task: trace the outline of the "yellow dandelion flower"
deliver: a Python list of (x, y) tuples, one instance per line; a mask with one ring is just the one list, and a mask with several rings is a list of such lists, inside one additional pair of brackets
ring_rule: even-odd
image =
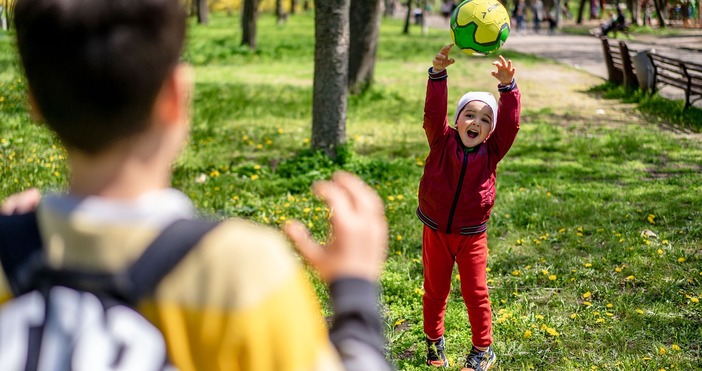
[(615, 272), (620, 272), (623, 270), (619, 267), (615, 267)]
[(557, 276), (555, 275), (549, 275), (548, 279), (552, 281), (555, 281), (557, 278)]
[(659, 255), (663, 255), (664, 251), (662, 249), (658, 249), (657, 252)]
[(548, 275), (549, 273), (549, 271), (545, 269), (544, 269), (540, 272), (544, 275)]
[(605, 319), (600, 317), (601, 318), (599, 318), (594, 322), (599, 323), (604, 323), (605, 321)]
[(492, 271), (491, 270), (488, 266), (486, 269), (486, 273), (487, 271), (488, 273)]
[(591, 263), (590, 263), (585, 263), (584, 266), (588, 268), (593, 266), (592, 265)]
[(403, 200), (404, 198), (404, 196), (402, 195), (398, 195), (395, 197), (399, 200)]
[(252, 180), (256, 180), (260, 177), (256, 174), (254, 174), (250, 176), (250, 179)]
[(523, 335), (523, 338), (530, 338), (532, 335), (532, 331), (530, 330), (526, 330)]
[(605, 312), (605, 315), (609, 317), (613, 317), (614, 315), (614, 314), (609, 312)]
[(563, 233), (567, 230), (565, 228), (561, 228), (557, 231), (560, 233)]
[(535, 318), (539, 320), (543, 320), (545, 317), (542, 315), (536, 315)]
[(643, 359), (641, 360), (648, 361), (652, 359), (650, 356), (645, 356), (641, 358)]
[(583, 303), (584, 305), (589, 307), (590, 305), (591, 307), (592, 303), (588, 301), (584, 301)]
[(664, 347), (660, 347), (659, 352), (660, 355), (664, 355), (668, 352), (667, 351)]
[(252, 167), (256, 170), (262, 169), (261, 168), (261, 166), (257, 164)]
[(696, 297), (692, 297), (690, 300), (694, 303), (699, 303), (699, 299)]
[(419, 295), (422, 296), (424, 295), (424, 290), (420, 288), (415, 288), (414, 292)]
[(520, 275), (520, 271), (518, 270), (514, 270), (511, 274), (514, 276), (518, 276)]
[(574, 319), (578, 316), (576, 315), (578, 314), (574, 313), (569, 316), (571, 318), (569, 319)]
[(587, 299), (587, 298), (591, 297), (591, 292), (588, 291), (588, 292), (583, 293), (582, 296), (583, 299)]
[(398, 241), (401, 241), (403, 238), (403, 236), (398, 234), (396, 237), (397, 242)]
[(390, 201), (394, 201), (395, 199), (395, 197), (391, 195), (392, 196), (387, 196), (387, 200)]
[(675, 351), (679, 351), (681, 350), (680, 346), (676, 344), (672, 344), (671, 346), (671, 350)]
[(310, 141), (310, 139), (308, 138), (304, 138), (303, 140), (303, 144), (308, 144)]
[(560, 335), (555, 329), (551, 328), (547, 328), (546, 330), (548, 334), (554, 337), (559, 337)]
[(664, 245), (668, 245), (669, 243), (669, 241), (665, 239), (660, 242)]
[(676, 260), (680, 263), (682, 263), (686, 261), (687, 260), (683, 257), (680, 257)]
[(641, 309), (636, 309), (636, 313), (639, 314), (644, 314), (644, 311)]
[(626, 280), (632, 281), (630, 280), (635, 280), (635, 276), (631, 275), (629, 276), (628, 277), (627, 275)]
[(455, 279), (460, 281), (460, 274), (456, 274), (455, 277)]
[(405, 323), (405, 319), (397, 319), (399, 320), (395, 321), (394, 325), (397, 326), (401, 325), (404, 321)]

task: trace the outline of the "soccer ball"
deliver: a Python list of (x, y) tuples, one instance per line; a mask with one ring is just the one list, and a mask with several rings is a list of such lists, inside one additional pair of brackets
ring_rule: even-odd
[(510, 27), (510, 21), (508, 13), (504, 6), (497, 0), (464, 0), (453, 12), (450, 23), (451, 34), (455, 45), (467, 54), (476, 55), (486, 55), (496, 51), (503, 45), (509, 35)]

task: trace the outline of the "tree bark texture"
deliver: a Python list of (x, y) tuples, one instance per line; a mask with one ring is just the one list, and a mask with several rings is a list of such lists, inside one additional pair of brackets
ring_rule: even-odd
[(349, 91), (353, 94), (359, 93), (372, 83), (373, 78), (381, 16), (381, 5), (380, 0), (351, 0), (349, 17), (350, 27), (350, 39), (348, 73), (349, 78), (348, 83)]
[(347, 102), (348, 63), (349, 39), (349, 18), (350, 0), (326, 0), (315, 2), (315, 60), (314, 69), (313, 102), (312, 146), (317, 149), (323, 149), (328, 156), (335, 158), (337, 146), (345, 142), (345, 133)]
[(198, 23), (201, 24), (208, 24), (209, 22), (209, 10), (207, 2), (207, 0), (195, 0), (197, 3), (197, 13)]
[(654, 5), (659, 24), (657, 25), (662, 29), (666, 27), (666, 25), (664, 15), (667, 14), (666, 11), (666, 1), (664, 0), (653, 0)]
[(242, 11), (241, 25), (242, 27), (242, 45), (246, 45), (253, 49), (255, 49), (257, 45), (256, 32), (256, 25), (258, 13), (258, 0), (244, 0)]

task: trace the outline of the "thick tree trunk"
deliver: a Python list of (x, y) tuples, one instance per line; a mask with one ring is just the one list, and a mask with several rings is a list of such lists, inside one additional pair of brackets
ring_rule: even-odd
[(381, 11), (380, 0), (350, 0), (350, 40), (348, 74), (348, 83), (349, 91), (353, 94), (359, 93), (371, 84), (373, 79), (378, 39), (381, 17)]
[(241, 45), (246, 45), (253, 49), (255, 49), (257, 45), (256, 34), (256, 26), (258, 11), (258, 0), (244, 0), (242, 11), (241, 25), (242, 27), (242, 41)]
[(405, 22), (403, 32), (403, 34), (409, 34), (410, 25), (410, 21), (412, 13), (412, 0), (407, 0), (407, 13), (405, 18)]
[(315, 65), (314, 69), (312, 143), (313, 148), (323, 149), (328, 156), (335, 158), (337, 146), (345, 142), (345, 134), (347, 99), (349, 36), (349, 18), (350, 0), (324, 0), (315, 3)]
[(276, 0), (275, 4), (275, 8), (277, 21), (278, 24), (282, 24), (285, 23), (286, 19), (286, 15), (283, 9), (283, 5), (282, 0)]
[(197, 11), (198, 23), (201, 24), (208, 24), (209, 20), (209, 9), (207, 4), (207, 0), (193, 0), (197, 2)]

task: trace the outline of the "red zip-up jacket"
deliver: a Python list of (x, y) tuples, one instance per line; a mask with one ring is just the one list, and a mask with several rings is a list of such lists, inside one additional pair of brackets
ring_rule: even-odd
[(448, 121), (447, 112), (447, 102), (448, 94), (446, 70), (435, 74), (430, 72), (430, 77), (427, 84), (423, 126), (430, 146), (430, 151), (425, 163), (424, 173), (421, 179), (418, 192), (419, 204), (417, 215), (422, 222), (431, 229), (448, 234), (457, 233), (469, 235), (484, 232), (495, 200), (495, 181), (497, 164), (505, 155), (513, 144), (519, 129), (520, 105), (520, 93), (514, 81), (509, 85), (497, 87), (500, 93), (496, 128), (486, 141), (470, 151), (463, 145), (457, 132)]

